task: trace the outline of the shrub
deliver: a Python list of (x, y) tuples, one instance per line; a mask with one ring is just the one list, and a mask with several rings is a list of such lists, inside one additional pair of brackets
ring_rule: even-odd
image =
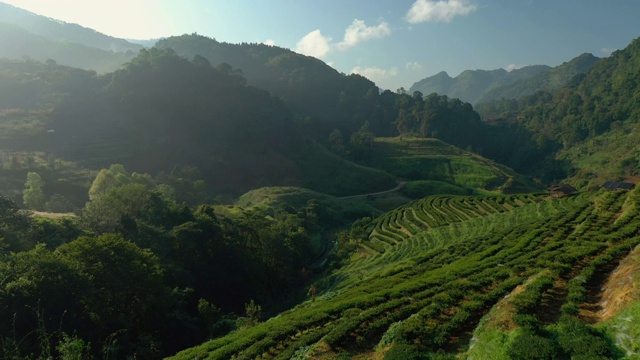
[(393, 346), (385, 353), (384, 360), (416, 360), (427, 359), (427, 357), (422, 355), (418, 349), (413, 346), (405, 344), (397, 344)]
[(552, 341), (534, 333), (526, 330), (524, 333), (517, 335), (507, 350), (507, 353), (512, 360), (546, 360), (555, 358), (557, 356), (558, 350), (554, 343)]

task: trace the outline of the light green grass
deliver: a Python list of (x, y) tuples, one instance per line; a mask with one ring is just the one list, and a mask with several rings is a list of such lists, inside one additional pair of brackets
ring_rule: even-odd
[[(436, 139), (410, 138), (375, 138), (371, 158), (363, 163), (368, 166), (380, 169), (397, 177), (411, 181), (435, 181), (448, 183), (457, 187), (510, 192), (529, 192), (535, 188), (530, 181), (517, 174), (513, 170), (473, 153), (465, 151)], [(443, 190), (452, 191), (451, 187)]]

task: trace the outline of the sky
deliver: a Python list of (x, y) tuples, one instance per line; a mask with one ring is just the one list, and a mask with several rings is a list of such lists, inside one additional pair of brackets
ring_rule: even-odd
[(556, 66), (586, 52), (599, 57), (609, 56), (611, 52), (623, 48), (640, 35), (640, 1), (636, 0), (0, 0), (38, 14), (91, 28), (111, 36), (130, 39), (150, 39), (195, 33), (231, 43), (263, 43), (284, 47), (303, 54), (317, 57), (344, 74), (357, 73), (367, 77), (384, 89), (396, 90), (401, 87), (408, 89), (416, 81), (444, 70), (453, 78), (465, 70), (505, 68), (509, 70), (527, 65), (543, 65)]

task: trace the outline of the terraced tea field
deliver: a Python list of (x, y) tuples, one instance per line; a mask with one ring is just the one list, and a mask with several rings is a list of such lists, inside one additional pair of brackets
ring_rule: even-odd
[[(606, 274), (640, 242), (638, 212), (640, 208), (640, 194), (636, 190), (631, 192), (598, 192), (555, 199), (539, 194), (492, 196), (488, 197), (438, 196), (422, 199), (387, 213), (373, 221), (368, 228), (368, 239), (360, 245), (369, 256), (359, 258), (317, 282), (318, 297), (255, 326), (239, 330), (177, 354), (174, 359), (306, 359), (363, 358), (412, 359), (411, 354), (435, 354), (444, 359), (467, 352), (472, 334), (484, 316), (518, 287), (509, 301), (514, 310), (506, 321), (512, 327), (506, 330), (519, 329), (524, 339), (504, 337), (501, 346), (515, 354), (523, 349), (520, 343), (533, 344), (526, 336), (557, 342), (552, 350), (567, 356), (580, 355), (580, 347), (565, 347), (562, 342), (565, 323), (572, 321), (589, 322), (589, 309)], [(482, 346), (482, 337), (475, 336), (473, 358), (491, 358), (478, 351), (492, 346)], [(556, 326), (560, 335), (551, 340), (545, 326)], [(589, 344), (601, 344), (594, 340)]]

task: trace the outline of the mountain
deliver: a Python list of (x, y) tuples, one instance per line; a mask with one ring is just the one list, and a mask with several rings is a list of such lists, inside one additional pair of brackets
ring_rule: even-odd
[(159, 48), (171, 48), (181, 55), (190, 58), (199, 55), (207, 59), (213, 65), (227, 64), (241, 73), (247, 80), (248, 84), (265, 89), (282, 99), (295, 114), (304, 118), (309, 117), (314, 120), (318, 130), (328, 134), (333, 128), (339, 128), (350, 133), (358, 129), (365, 121), (369, 120), (374, 109), (372, 99), (380, 92), (374, 83), (359, 75), (343, 75), (320, 60), (299, 54), (287, 49), (263, 44), (234, 44), (219, 42), (214, 39), (194, 34), (170, 37), (158, 41), (155, 46)]
[(86, 28), (76, 24), (68, 23), (32, 13), (28, 11), (0, 2), (0, 23), (11, 24), (20, 27), (33, 34), (41, 36), (53, 42), (60, 43), (74, 43), (111, 52), (124, 52), (131, 51), (135, 53), (141, 49), (141, 45), (133, 44), (125, 40), (112, 37), (98, 32), (92, 29)]
[(491, 88), (482, 95), (476, 102), (480, 103), (503, 98), (514, 99), (529, 95), (542, 90), (552, 90), (557, 89), (569, 83), (572, 78), (580, 74), (584, 74), (600, 59), (589, 53), (585, 53), (573, 59), (558, 66), (530, 77), (521, 79), (509, 84)]
[(27, 58), (43, 62), (52, 60), (60, 64), (104, 73), (116, 70), (122, 65), (133, 58), (142, 46), (102, 34), (93, 30), (75, 24), (71, 24), (38, 15), (0, 2), (0, 57), (12, 59), (20, 59)]
[(191, 62), (168, 50), (153, 48), (142, 52), (122, 69), (104, 76), (58, 65), (4, 60), (0, 63), (1, 93), (5, 95), (0, 102), (0, 137), (4, 149), (15, 151), (44, 151), (93, 169), (119, 163), (136, 170), (156, 174), (162, 171), (171, 172), (174, 167), (196, 166), (212, 190), (234, 194), (241, 193), (257, 187), (272, 185), (298, 185), (337, 195), (386, 190), (395, 186), (395, 178), (381, 171), (358, 165), (329, 151), (293, 122), (292, 115), (283, 102), (263, 90), (245, 84), (246, 80), (236, 73), (212, 68), (206, 60)]
[(421, 80), (413, 84), (410, 88), (410, 92), (418, 91), (425, 95), (434, 93), (460, 99), (466, 102), (474, 103), (485, 94), (488, 90), (514, 82), (519, 80), (528, 78), (551, 68), (540, 64), (535, 66), (528, 66), (508, 72), (503, 69), (489, 70), (466, 70), (453, 79), (445, 72), (441, 72), (433, 76)]
[(37, 35), (13, 24), (0, 23), (0, 58), (19, 59), (27, 58), (43, 62), (52, 60), (63, 65), (96, 71), (102, 73), (113, 71), (136, 55), (132, 52), (113, 52), (72, 42), (61, 42), (53, 41), (43, 36)]

